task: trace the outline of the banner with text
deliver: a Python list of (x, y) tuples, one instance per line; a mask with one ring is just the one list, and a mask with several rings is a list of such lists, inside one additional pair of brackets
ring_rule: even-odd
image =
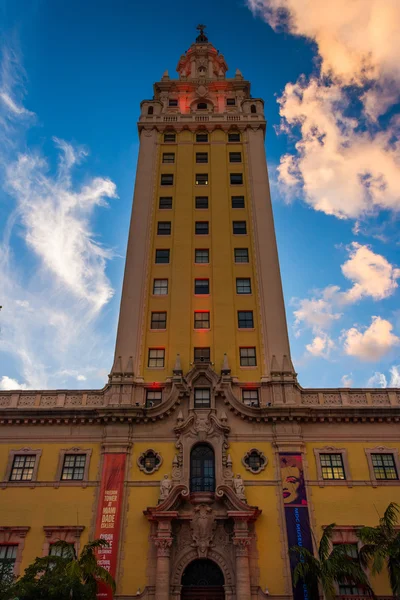
[[(108, 453), (104, 455), (98, 510), (97, 515), (95, 539), (103, 539), (107, 541), (109, 545), (108, 547), (100, 548), (97, 553), (97, 560), (98, 564), (107, 570), (114, 578), (116, 574), (121, 516), (122, 501), (124, 481), (126, 454), (122, 453)], [(97, 598), (104, 600), (112, 600), (113, 596), (111, 589), (103, 583), (98, 584)]]
[[(302, 454), (284, 453), (280, 453), (279, 455), (284, 507), (287, 535), (289, 549), (294, 546), (304, 547), (313, 553), (312, 538), (309, 517), (306, 491), (302, 459)], [(313, 597), (313, 594), (304, 583), (300, 582), (294, 589), (294, 600), (308, 600)], [(296, 554), (290, 553), (290, 564), (292, 576), (299, 559)]]

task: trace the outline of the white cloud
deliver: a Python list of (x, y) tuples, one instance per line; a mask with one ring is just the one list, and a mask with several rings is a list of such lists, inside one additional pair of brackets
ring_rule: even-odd
[(392, 366), (390, 369), (390, 374), (391, 376), (389, 386), (390, 387), (400, 388), (400, 365), (396, 365), (398, 366)]
[(396, 279), (400, 278), (400, 269), (394, 267), (386, 258), (381, 255), (374, 253), (368, 246), (353, 242), (350, 251), (350, 258), (341, 267), (342, 272), (345, 277), (354, 283), (353, 287), (348, 290), (345, 294), (345, 298), (347, 302), (355, 302), (363, 297), (368, 296), (376, 300), (387, 298), (394, 293), (398, 286)]
[(332, 339), (325, 333), (321, 333), (314, 337), (311, 343), (306, 345), (306, 350), (315, 357), (329, 358), (330, 353), (335, 345)]
[(110, 251), (104, 248), (95, 240), (89, 224), (89, 219), (95, 207), (103, 204), (106, 197), (116, 198), (115, 184), (108, 179), (94, 178), (75, 192), (72, 186), (71, 179), (71, 168), (82, 156), (81, 152), (63, 141), (57, 143), (61, 150), (61, 157), (57, 177), (53, 179), (47, 173), (47, 163), (43, 158), (32, 154), (21, 154), (16, 161), (9, 164), (6, 170), (6, 184), (9, 191), (16, 199), (21, 220), (26, 229), (25, 241), (41, 259), (44, 267), (49, 270), (78, 297), (89, 302), (96, 313), (111, 297), (113, 292), (105, 274), (106, 260), (111, 256)]
[(26, 385), (27, 384), (20, 383), (15, 379), (11, 378), (7, 376), (3, 376), (0, 380), (0, 390), (25, 390), (30, 388)]
[(386, 377), (383, 373), (379, 372), (375, 372), (374, 375), (369, 378), (367, 382), (367, 387), (378, 388), (376, 387), (385, 388), (387, 387), (387, 381)]
[(353, 383), (353, 381), (351, 377), (351, 374), (344, 374), (341, 379), (341, 383), (343, 387), (352, 387)]
[(400, 3), (396, 0), (339, 0), (329, 3), (318, 0), (247, 0), (248, 5), (253, 12), (262, 16), (273, 28), (278, 29), (283, 25), (290, 33), (307, 37), (316, 43), (320, 61), (318, 75), (306, 80), (303, 76), (294, 84), (288, 83), (279, 101), (283, 132), (297, 134), (297, 127), (300, 132), (295, 154), (288, 154), (282, 157), (279, 169), (279, 177), (285, 193), (289, 195), (302, 191), (305, 201), (316, 210), (341, 218), (358, 218), (384, 209), (400, 211), (400, 145), (398, 139), (398, 121), (393, 118), (384, 126), (376, 127), (378, 117), (386, 113), (399, 99), (400, 69), (398, 58), (400, 51), (400, 37), (397, 30), (400, 19)]
[(374, 316), (370, 326), (362, 331), (355, 326), (351, 328), (343, 333), (344, 347), (345, 353), (365, 361), (374, 361), (378, 360), (388, 353), (396, 346), (400, 344), (400, 338), (392, 333), (393, 326), (390, 322), (378, 316)]
[[(0, 242), (0, 275), (3, 309), (1, 313), (0, 361), (5, 364), (10, 360), (20, 369), (22, 384), (6, 376), (1, 380), (4, 385), (27, 389), (41, 389), (56, 387), (69, 379), (76, 382), (105, 380), (103, 372), (110, 359), (108, 349), (112, 342), (98, 330), (102, 309), (112, 297), (113, 291), (106, 274), (106, 265), (113, 253), (101, 244), (92, 228), (93, 215), (98, 206), (106, 206), (106, 198), (117, 198), (115, 184), (107, 178), (94, 177), (87, 173), (82, 184), (75, 182), (73, 168), (87, 157), (87, 150), (54, 137), (59, 152), (59, 163), (55, 175), (50, 172), (46, 158), (27, 146), (24, 136), (27, 124), (32, 124), (32, 119), (22, 119), (31, 113), (23, 107), (24, 85), (24, 74), (16, 53), (11, 48), (4, 48), (0, 72), (0, 159), (2, 182), (15, 200), (15, 208), (4, 225)], [(29, 255), (29, 269), (15, 249), (25, 242)], [(71, 374), (60, 375), (66, 364)], [(18, 246), (14, 245), (18, 234)]]
[(295, 320), (295, 328), (298, 330), (301, 325), (311, 328), (315, 332), (328, 328), (332, 323), (340, 318), (342, 314), (333, 311), (332, 302), (332, 298), (336, 295), (338, 290), (337, 286), (329, 286), (320, 293), (321, 297), (314, 297), (310, 299), (292, 300), (297, 303), (298, 307), (294, 312)]

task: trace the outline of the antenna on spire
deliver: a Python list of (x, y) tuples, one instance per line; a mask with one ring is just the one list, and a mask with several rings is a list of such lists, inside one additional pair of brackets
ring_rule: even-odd
[(208, 42), (208, 38), (207, 37), (204, 33), (204, 29), (206, 28), (206, 25), (200, 24), (195, 28), (200, 32), (196, 39), (196, 42), (199, 43), (204, 42)]

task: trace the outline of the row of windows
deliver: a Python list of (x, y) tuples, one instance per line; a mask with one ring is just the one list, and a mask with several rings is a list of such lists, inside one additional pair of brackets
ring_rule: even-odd
[[(196, 135), (196, 143), (206, 143), (210, 140), (207, 132), (197, 132)], [(164, 143), (176, 143), (176, 133), (172, 132), (165, 132), (164, 135)], [(241, 142), (241, 137), (239, 132), (229, 132), (228, 135), (228, 142)]]
[[(9, 480), (13, 482), (23, 482), (32, 481), (35, 466), (38, 456), (31, 454), (16, 454), (13, 459)], [(394, 455), (390, 453), (371, 453), (371, 462), (376, 480), (398, 480), (399, 476), (396, 466)], [(342, 454), (338, 453), (319, 453), (322, 476), (323, 480), (345, 480), (346, 476)], [(65, 454), (60, 479), (64, 481), (83, 481), (87, 457), (87, 454)], [(209, 408), (211, 404), (211, 389), (203, 387), (194, 389), (194, 402), (195, 408)], [(259, 405), (258, 389), (243, 389), (242, 394), (243, 401), (246, 405), (255, 406)], [(146, 390), (146, 407), (151, 403), (161, 403), (161, 390)], [(164, 350), (158, 349), (150, 349), (149, 353), (157, 352), (164, 356)], [(243, 351), (249, 351), (254, 350), (254, 358), (256, 349), (249, 348), (241, 348), (241, 359)], [(249, 357), (246, 352), (242, 356)], [(208, 349), (196, 349), (203, 351)]]
[[(198, 164), (208, 164), (209, 160), (208, 159), (208, 152), (196, 152), (195, 157), (195, 162)], [(166, 152), (162, 154), (162, 164), (175, 164), (175, 153), (171, 152)], [(229, 152), (229, 163), (242, 163), (242, 156), (241, 152)]]
[[(233, 235), (247, 235), (247, 225), (246, 221), (233, 221), (232, 224)], [(171, 221), (157, 221), (157, 235), (171, 235)], [(197, 221), (195, 224), (195, 235), (202, 235), (209, 234), (209, 221)], [(207, 206), (203, 206), (202, 208), (207, 208)]]
[[(149, 348), (148, 353), (148, 368), (165, 368), (165, 348)], [(256, 347), (239, 347), (240, 366), (245, 367), (253, 367), (257, 366), (256, 353)], [(201, 313), (195, 313), (195, 324), (194, 322), (195, 329), (210, 329), (209, 312), (203, 312)]]
[[(162, 311), (160, 312), (151, 312), (151, 330), (165, 330), (167, 326), (167, 311)], [(254, 327), (253, 311), (237, 311), (238, 329), (253, 329)], [(209, 294), (208, 287), (208, 280), (196, 280), (197, 282), (201, 282), (205, 281), (207, 284), (207, 286), (195, 288), (195, 293), (199, 295), (205, 294)]]
[[(84, 475), (87, 457), (87, 454), (65, 454), (61, 471), (60, 480), (65, 481), (78, 481), (84, 479)], [(22, 454), (24, 455), (15, 455), (13, 461), (9, 478), (10, 481), (31, 481), (33, 476), (35, 466), (37, 458), (36, 455)]]
[[(170, 186), (174, 185), (174, 173), (165, 173), (161, 174), (160, 185), (163, 186)], [(195, 176), (195, 185), (208, 185), (209, 181), (209, 175), (206, 173), (196, 173)], [(229, 173), (230, 181), (230, 185), (243, 185), (243, 173)]]
[[(195, 209), (209, 209), (209, 196), (195, 196)], [(164, 210), (172, 209), (173, 204), (173, 200), (172, 196), (163, 196), (159, 198), (159, 209)], [(245, 200), (244, 196), (231, 196), (231, 207), (234, 209), (238, 209), (245, 208)]]
[[(153, 285), (153, 294), (160, 295), (168, 293), (168, 279), (155, 279)], [(195, 249), (195, 264), (209, 264), (210, 260), (209, 249)], [(247, 248), (234, 248), (234, 263), (249, 263), (249, 256)], [(169, 264), (170, 256), (170, 251), (168, 250), (160, 250), (156, 251), (156, 264)]]
[[(194, 404), (195, 408), (211, 408), (211, 397), (209, 388), (195, 388), (194, 393)], [(259, 400), (258, 389), (246, 389), (242, 391), (242, 401), (246, 406), (257, 407), (259, 406)], [(146, 407), (151, 408), (162, 403), (162, 390), (156, 390), (148, 389), (146, 392)], [(208, 350), (208, 362), (210, 359), (209, 348), (195, 348), (195, 357), (201, 354), (207, 355)], [(203, 358), (197, 358), (197, 362), (201, 362)]]
[[(320, 453), (320, 462), (322, 477), (325, 480), (346, 480), (346, 474), (342, 454), (338, 453)], [(398, 480), (398, 475), (393, 454), (380, 454), (371, 454), (371, 460), (376, 480)]]

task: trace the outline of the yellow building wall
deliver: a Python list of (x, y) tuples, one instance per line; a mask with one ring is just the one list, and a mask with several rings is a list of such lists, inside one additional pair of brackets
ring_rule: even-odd
[[(232, 373), (245, 382), (255, 382), (260, 380), (262, 362), (255, 267), (250, 206), (251, 201), (243, 143), (227, 143), (227, 134), (219, 129), (209, 134), (209, 143), (195, 143), (195, 133), (185, 131), (176, 134), (177, 143), (164, 143), (160, 133), (158, 160), (155, 175), (155, 194), (153, 200), (153, 216), (147, 285), (144, 327), (145, 331), (141, 362), (146, 382), (162, 381), (173, 369), (177, 353), (180, 354), (183, 371), (189, 371), (195, 347), (211, 347), (211, 359), (218, 372), (222, 366), (224, 353), (228, 354)], [(148, 369), (148, 348), (166, 348), (165, 369)], [(242, 368), (239, 363), (239, 346), (256, 346), (257, 366)], [(151, 312), (167, 311), (167, 331), (150, 331)], [(253, 310), (254, 330), (238, 330), (237, 310)], [(210, 311), (210, 330), (194, 330), (194, 314), (196, 310)], [(210, 296), (194, 296), (194, 282), (195, 278), (208, 278), (210, 282)], [(152, 296), (153, 279), (169, 279), (168, 296)], [(236, 295), (236, 277), (251, 278), (252, 295)], [(210, 265), (194, 264), (195, 248), (210, 250)], [(249, 249), (249, 264), (234, 264), (234, 247)], [(155, 249), (170, 249), (170, 264), (155, 264)], [(157, 221), (171, 221), (171, 236), (157, 236)], [(234, 220), (247, 222), (247, 235), (233, 235), (232, 224)], [(209, 235), (194, 235), (196, 221), (209, 221)], [(173, 196), (173, 210), (158, 209), (160, 196)], [(231, 195), (244, 195), (245, 209), (231, 209)], [(195, 209), (195, 196), (209, 196), (209, 209)], [(243, 173), (244, 185), (230, 186), (229, 173)], [(163, 173), (174, 173), (174, 186), (160, 186), (160, 180)], [(195, 185), (196, 173), (208, 173), (209, 185)], [(167, 152), (175, 153), (175, 164), (162, 164), (162, 155)], [(208, 164), (196, 164), (196, 152), (208, 152)], [(242, 163), (229, 163), (229, 151), (242, 153)]]
[[(25, 569), (37, 557), (43, 555), (43, 545), (45, 541), (44, 526), (68, 526), (85, 525), (80, 540), (81, 547), (88, 541), (95, 505), (97, 487), (92, 486), (84, 487), (77, 485), (70, 486), (62, 484), (58, 486), (55, 480), (60, 451), (72, 444), (42, 443), (44, 444), (28, 444), (32, 450), (41, 449), (42, 453), (39, 464), (37, 483), (33, 488), (26, 486), (20, 487), (9, 485), (0, 491), (0, 502), (1, 526), (30, 526), (25, 542), (20, 573), (22, 575)], [(86, 443), (79, 446), (83, 449), (91, 449), (92, 453), (89, 467), (89, 480), (93, 481), (97, 480), (100, 456), (100, 446)], [(10, 451), (21, 449), (21, 443), (17, 444), (0, 444), (0, 469), (4, 475)], [(46, 481), (44, 486), (39, 484)]]

